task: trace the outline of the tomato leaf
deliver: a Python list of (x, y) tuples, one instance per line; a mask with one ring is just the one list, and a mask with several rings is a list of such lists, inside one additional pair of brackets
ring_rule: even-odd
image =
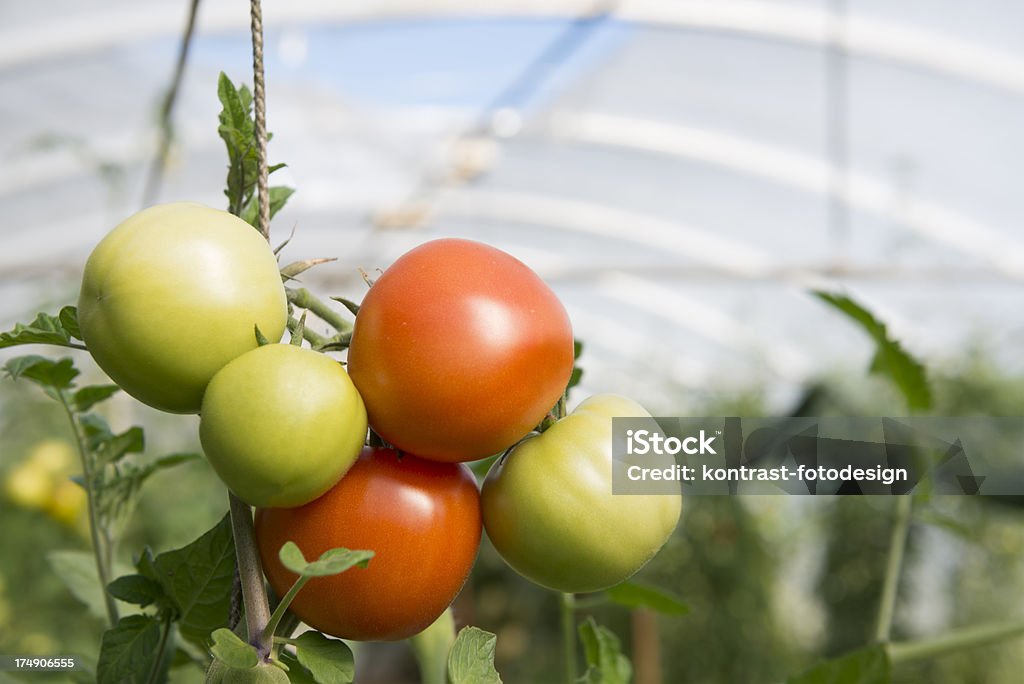
[(91, 409), (94, 405), (103, 401), (109, 398), (120, 390), (119, 386), (112, 384), (105, 385), (95, 385), (87, 386), (77, 390), (72, 397), (74, 410), (80, 413), (84, 413)]
[[(285, 186), (273, 186), (268, 188), (269, 194), (269, 201), (270, 217), (273, 218), (285, 205), (289, 199), (294, 194), (295, 189)], [(258, 219), (258, 196), (254, 192), (251, 197), (241, 212), (240, 217), (251, 225), (256, 226)], [(274, 169), (279, 168), (284, 165), (279, 165)]]
[(222, 627), (212, 632), (213, 644), (210, 649), (214, 656), (230, 668), (241, 669), (247, 669), (255, 667), (259, 664), (259, 656), (255, 648), (245, 642), (232, 631)]
[(574, 339), (573, 343), (574, 347), (574, 366), (568, 383), (565, 391), (567, 391), (580, 383), (584, 370), (575, 363), (580, 357), (583, 351), (584, 343), (578, 339)]
[(73, 342), (72, 338), (82, 339), (78, 325), (75, 307), (65, 306), (56, 317), (45, 313), (38, 313), (35, 319), (29, 324), (16, 324), (12, 330), (0, 333), (0, 348), (29, 344), (47, 344), (61, 346), (81, 348), (80, 344)]
[(889, 378), (902, 394), (911, 410), (929, 410), (933, 404), (933, 397), (925, 366), (902, 347), (899, 342), (891, 338), (885, 324), (877, 319), (871, 312), (847, 296), (818, 291), (813, 291), (815, 296), (837, 309), (859, 324), (872, 338), (876, 345), (876, 351), (868, 372)]
[(179, 616), (178, 626), (182, 637), (195, 644), (204, 646), (210, 632), (228, 622), (235, 563), (234, 545), (229, 516), (225, 516), (218, 524), (191, 543), (181, 548), (163, 553), (150, 561), (146, 554), (140, 559), (139, 569), (142, 574), (159, 583), (173, 603)]
[(890, 684), (891, 680), (889, 659), (884, 647), (879, 645), (856, 651), (822, 663), (799, 675), (789, 678), (785, 684)]
[(294, 640), (297, 659), (309, 672), (318, 684), (349, 684), (354, 681), (355, 671), (354, 656), (349, 646), (342, 641), (328, 638), (318, 632), (304, 632)]
[(37, 355), (30, 355), (15, 358), (8, 361), (4, 366), (4, 372), (11, 378), (15, 380), (22, 378), (30, 380), (43, 388), (50, 397), (60, 400), (59, 392), (73, 387), (75, 378), (79, 375), (79, 371), (74, 367), (72, 359), (64, 358), (56, 361)]
[(343, 548), (330, 549), (322, 554), (318, 560), (312, 562), (308, 562), (297, 545), (290, 541), (284, 544), (278, 553), (283, 566), (302, 577), (319, 577), (339, 574), (355, 566), (365, 568), (374, 555), (374, 551), (362, 550), (350, 550)]
[(494, 665), (494, 659), (496, 644), (496, 635), (476, 627), (468, 626), (460, 630), (449, 652), (448, 659), (448, 675), (450, 684), (501, 684), (502, 680)]
[(264, 346), (271, 343), (263, 334), (259, 329), (258, 325), (254, 325), (254, 332), (258, 347), (259, 346)]
[[(47, 561), (53, 571), (62, 581), (70, 593), (88, 609), (91, 614), (102, 619), (107, 619), (105, 599), (98, 577), (95, 558), (92, 552), (69, 550), (54, 550), (46, 554)], [(118, 562), (116, 570), (131, 570), (128, 568), (121, 568)]]
[(303, 337), (305, 330), (305, 324), (307, 312), (304, 310), (295, 328), (291, 331), (290, 345), (295, 346), (301, 346), (303, 341)]
[[(147, 615), (131, 615), (122, 618), (115, 627), (107, 630), (103, 634), (97, 668), (97, 684), (143, 684), (150, 681), (165, 681), (167, 669), (174, 652), (174, 648), (164, 648), (164, 657), (161, 663), (153, 662), (161, 651), (160, 644), (164, 627), (155, 617)], [(154, 670), (165, 673), (160, 679), (150, 676)]]
[(598, 625), (592, 617), (579, 625), (578, 629), (583, 647), (588, 669), (581, 678), (582, 682), (598, 684), (627, 684), (631, 681), (632, 669), (630, 661), (621, 651), (621, 644), (617, 636), (606, 628)]
[(164, 602), (167, 598), (162, 586), (154, 580), (139, 574), (131, 574), (117, 578), (108, 585), (108, 592), (114, 597), (125, 602), (143, 607)]
[(606, 592), (608, 599), (614, 603), (630, 608), (647, 607), (661, 614), (678, 616), (687, 614), (690, 608), (681, 598), (666, 590), (657, 587), (631, 582), (625, 582), (610, 588)]

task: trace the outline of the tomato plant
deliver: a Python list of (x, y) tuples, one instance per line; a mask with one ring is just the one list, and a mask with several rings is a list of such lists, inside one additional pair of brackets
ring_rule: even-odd
[(226, 485), (245, 502), (255, 506), (296, 506), (308, 503), (331, 488), (354, 463), (366, 438), (367, 426), (364, 404), (340, 363), (321, 353), (292, 345), (272, 344), (254, 349), (233, 360), (213, 377), (204, 396), (199, 435), (207, 458)]
[(85, 266), (78, 306), (78, 320), (84, 340), (96, 363), (124, 390), (142, 402), (159, 409), (177, 413), (197, 413), (207, 383), (226, 363), (256, 346), (255, 326), (269, 339), (279, 340), (286, 326), (286, 297), (273, 253), (252, 226), (226, 212), (191, 203), (157, 205), (137, 213), (114, 228), (95, 248)]
[(593, 592), (624, 581), (648, 562), (666, 542), (679, 520), (682, 497), (667, 495), (612, 495), (612, 417), (650, 417), (638, 403), (617, 395), (598, 395), (585, 400), (573, 413), (553, 424), (544, 432), (526, 439), (493, 465), (484, 483), (482, 494), (483, 519), (488, 536), (504, 559), (522, 575), (546, 587), (565, 592)]
[(393, 640), (409, 637), (430, 625), (450, 604), (464, 584), (475, 561), (481, 534), (478, 485), (467, 467), (460, 464), (431, 462), (384, 448), (367, 448), (340, 482), (320, 498), (300, 508), (258, 508), (255, 521), (256, 538), (266, 576), (277, 594), (282, 596), (297, 578), (283, 566), (277, 552), (288, 541), (294, 541), (306, 557), (315, 557), (332, 548), (371, 549), (375, 554), (367, 569), (352, 569), (342, 574), (311, 579), (295, 597), (290, 609), (307, 624), (331, 635), (354, 640)]
[(573, 338), (569, 318), (556, 296), (536, 274), (518, 260), (494, 247), (463, 239), (439, 239), (424, 244), (403, 255), (375, 281), (359, 307), (349, 351), (348, 366), (352, 379), (363, 396), (372, 428), (395, 447), (431, 460), (470, 461), (498, 453), (521, 438), (540, 422), (564, 392), (573, 367)]

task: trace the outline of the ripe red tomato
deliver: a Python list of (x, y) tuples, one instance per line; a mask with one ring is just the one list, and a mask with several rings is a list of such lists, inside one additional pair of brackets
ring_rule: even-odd
[(331, 548), (368, 549), (376, 552), (367, 568), (353, 568), (341, 574), (311, 579), (296, 596), (290, 609), (309, 626), (334, 636), (354, 640), (396, 640), (410, 637), (428, 627), (456, 597), (469, 574), (477, 554), (482, 528), (477, 484), (468, 468), (460, 464), (431, 462), (388, 449), (366, 448), (342, 480), (323, 496), (301, 507), (257, 509), (255, 521), (256, 538), (265, 574), (276, 593), (282, 597), (297, 577), (282, 566), (277, 553), (287, 540), (294, 541), (310, 561)]
[(567, 385), (573, 367), (573, 338), (569, 317), (557, 297), (535, 273), (511, 255), (482, 243), (460, 239), (442, 239), (425, 243), (402, 256), (376, 280), (365, 297), (355, 321), (348, 359), (348, 372), (364, 400), (372, 429), (397, 448), (433, 460), (455, 462), (479, 459), (505, 450), (535, 427), (558, 400)]

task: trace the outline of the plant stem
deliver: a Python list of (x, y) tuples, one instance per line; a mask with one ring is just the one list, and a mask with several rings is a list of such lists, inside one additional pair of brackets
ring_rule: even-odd
[(565, 666), (565, 684), (575, 684), (577, 678), (576, 657), (575, 595), (569, 593), (564, 593), (560, 595), (561, 621)]
[(288, 300), (297, 307), (307, 309), (339, 332), (346, 332), (352, 329), (352, 323), (345, 319), (325, 302), (304, 288), (286, 288)]
[(927, 659), (937, 656), (1024, 636), (1024, 621), (984, 624), (949, 631), (936, 637), (907, 642), (890, 643), (887, 647), (890, 660), (893, 665), (900, 665)]
[(897, 496), (895, 507), (894, 518), (887, 564), (880, 601), (876, 626), (875, 637), (878, 643), (887, 643), (890, 638), (894, 615), (897, 592), (912, 512), (912, 495)]
[(147, 679), (147, 684), (153, 684), (159, 680), (160, 666), (165, 653), (171, 629), (171, 615), (168, 613), (164, 618), (162, 628), (160, 642)]
[(270, 653), (270, 639), (265, 637), (264, 631), (270, 619), (269, 605), (264, 585), (261, 565), (255, 543), (252, 513), (249, 506), (233, 494), (229, 494), (231, 520), (238, 566), (241, 583), (249, 643), (256, 647), (261, 659), (268, 660)]
[[(308, 327), (303, 326), (303, 338), (311, 344), (315, 348), (319, 348), (326, 344), (329, 340)], [(289, 331), (293, 332), (299, 327), (299, 321), (289, 315), (287, 326)]]
[(114, 627), (118, 623), (119, 617), (116, 603), (106, 588), (111, 581), (112, 543), (105, 531), (100, 531), (100, 518), (97, 506), (96, 494), (93, 490), (94, 475), (91, 465), (86, 437), (83, 433), (69, 402), (66, 392), (59, 390), (58, 395), (72, 428), (83, 472), (83, 481), (86, 491), (91, 543), (96, 563), (97, 573), (105, 603), (109, 626)]
[(277, 628), (294, 598), (311, 577), (307, 576), (299, 578), (295, 581), (286, 594), (278, 604), (263, 630), (261, 637), (261, 641), (268, 643), (272, 643)]
[(411, 637), (409, 642), (418, 663), (422, 684), (446, 684), (448, 680), (448, 670), (447, 661), (450, 650), (456, 636), (454, 615), (450, 606), (429, 626), (421, 632)]

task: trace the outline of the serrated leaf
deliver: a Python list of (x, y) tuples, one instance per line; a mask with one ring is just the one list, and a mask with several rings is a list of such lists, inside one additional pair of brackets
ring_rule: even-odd
[(179, 617), (178, 627), (182, 637), (193, 643), (204, 646), (211, 631), (228, 623), (235, 562), (234, 545), (229, 516), (225, 516), (218, 524), (187, 546), (161, 554), (149, 562), (145, 553), (139, 563), (139, 572), (159, 582), (176, 607)]
[(50, 395), (56, 397), (55, 393), (73, 387), (73, 379), (79, 375), (79, 371), (74, 367), (72, 359), (64, 358), (56, 361), (37, 355), (30, 355), (10, 359), (4, 366), (5, 373), (14, 380), (22, 378), (28, 379), (47, 390)]
[(460, 630), (449, 652), (448, 659), (448, 676), (450, 684), (501, 684), (502, 680), (494, 665), (494, 659), (496, 644), (496, 635), (476, 627), (468, 626)]
[(162, 626), (154, 617), (145, 615), (130, 615), (121, 619), (116, 627), (106, 630), (103, 634), (97, 670), (97, 684), (144, 684), (150, 680), (150, 674), (158, 665), (154, 661), (158, 655)]
[(890, 662), (883, 646), (875, 646), (856, 651), (822, 663), (799, 675), (789, 678), (786, 684), (891, 684)]
[(355, 551), (339, 547), (327, 550), (316, 561), (307, 562), (299, 547), (293, 542), (287, 541), (279, 551), (279, 557), (283, 565), (288, 569), (302, 577), (319, 577), (339, 574), (355, 566), (366, 567), (374, 555), (374, 551), (360, 550)]
[(111, 384), (106, 385), (95, 385), (87, 386), (77, 390), (72, 397), (74, 410), (80, 413), (84, 413), (91, 409), (94, 405), (107, 399), (120, 390), (119, 386)]
[(144, 607), (161, 602), (166, 596), (162, 588), (158, 582), (139, 574), (131, 574), (116, 578), (108, 586), (108, 592), (116, 598), (124, 602)]
[(631, 608), (645, 607), (662, 614), (678, 616), (689, 613), (689, 606), (678, 596), (662, 588), (631, 582), (625, 582), (610, 588), (606, 592), (608, 599), (617, 604)]
[(61, 325), (67, 334), (74, 338), (81, 340), (83, 339), (80, 329), (77, 313), (77, 307), (68, 305), (61, 308), (58, 314), (58, 318)]
[(334, 296), (329, 298), (340, 303), (351, 313), (355, 316), (358, 316), (360, 305), (346, 298), (338, 296)]
[(350, 648), (342, 641), (328, 638), (318, 632), (309, 631), (302, 634), (295, 639), (296, 656), (300, 664), (306, 668), (318, 684), (349, 684), (354, 680), (355, 672), (354, 657)]
[(925, 367), (922, 363), (905, 350), (900, 343), (889, 336), (886, 325), (880, 321), (868, 310), (847, 296), (818, 291), (813, 291), (815, 296), (834, 307), (859, 324), (872, 338), (876, 345), (876, 352), (869, 368), (869, 372), (886, 377), (892, 381), (903, 396), (911, 410), (929, 410), (933, 404), (933, 398)]
[(90, 447), (95, 453), (101, 464), (109, 464), (116, 463), (130, 453), (142, 453), (145, 448), (144, 430), (138, 426), (134, 426), (119, 434), (110, 434), (109, 429), (105, 432), (97, 432), (89, 439)]
[(585, 344), (580, 339), (574, 339), (573, 344), (574, 348), (574, 364), (569, 381), (566, 388), (568, 390), (578, 385), (582, 377), (584, 370), (575, 363), (580, 358)]
[(211, 636), (213, 643), (210, 649), (213, 655), (229, 667), (240, 669), (249, 669), (257, 666), (260, 661), (258, 653), (253, 646), (245, 642), (231, 630), (223, 627), (213, 631)]
[(285, 280), (292, 279), (313, 267), (321, 264), (336, 261), (337, 257), (331, 257), (327, 258), (316, 258), (293, 262), (281, 268), (280, 273)]
[(578, 629), (588, 669), (581, 678), (581, 682), (607, 684), (628, 684), (632, 677), (632, 667), (630, 661), (621, 651), (621, 644), (617, 636), (608, 629), (598, 625), (593, 618), (589, 618), (580, 624)]
[[(283, 208), (289, 199), (294, 194), (295, 189), (285, 186), (273, 186), (268, 188), (269, 194), (269, 206), (271, 219)], [(258, 202), (258, 193), (254, 192), (239, 216), (252, 226), (257, 227), (259, 207)]]
[(4, 348), (28, 344), (46, 344), (71, 347), (81, 346), (72, 341), (72, 336), (81, 340), (76, 317), (73, 313), (64, 313), (69, 309), (74, 311), (74, 307), (66, 307), (56, 316), (40, 312), (30, 324), (16, 324), (12, 330), (0, 333), (0, 348)]

